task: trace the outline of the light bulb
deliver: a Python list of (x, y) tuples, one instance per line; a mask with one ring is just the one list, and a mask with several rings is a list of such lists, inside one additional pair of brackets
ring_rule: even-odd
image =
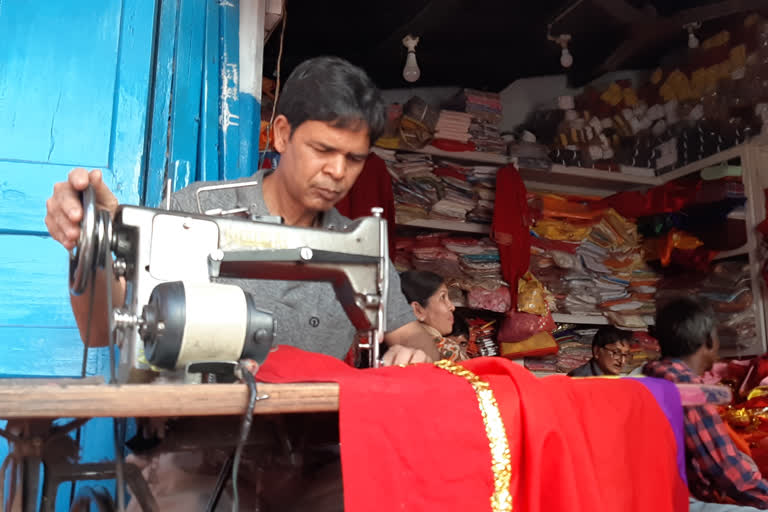
[(403, 77), (406, 81), (411, 82), (417, 81), (420, 77), (420, 69), (417, 62), (416, 56), (414, 51), (409, 51), (407, 55), (406, 63), (403, 70)]
[(694, 49), (699, 47), (699, 40), (694, 33), (694, 32), (690, 31), (689, 33), (688, 42), (688, 46), (690, 49)]
[(563, 47), (562, 50), (560, 62), (564, 68), (570, 68), (573, 64), (573, 57), (569, 51), (567, 47)]
[(416, 47), (420, 39), (409, 34), (403, 38), (402, 43), (408, 50), (406, 61), (403, 71), (403, 78), (409, 82), (416, 82), (420, 77), (420, 69), (417, 62), (415, 51)]

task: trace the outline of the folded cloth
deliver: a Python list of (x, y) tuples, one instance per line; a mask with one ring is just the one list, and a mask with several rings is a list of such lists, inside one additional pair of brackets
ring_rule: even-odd
[(420, 511), (480, 511), (573, 512), (587, 510), (619, 510), (627, 512), (687, 511), (688, 499), (683, 456), (682, 407), (674, 383), (652, 379), (570, 379), (561, 375), (538, 379), (521, 366), (502, 358), (477, 358), (455, 365), (420, 364), (358, 371), (331, 357), (280, 345), (272, 351), (256, 376), (266, 382), (339, 382), (339, 422), (345, 510), (349, 512)]

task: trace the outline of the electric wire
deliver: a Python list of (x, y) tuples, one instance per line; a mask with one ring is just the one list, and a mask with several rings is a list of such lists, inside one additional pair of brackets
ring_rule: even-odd
[(233, 459), (232, 466), (233, 501), (232, 512), (239, 512), (239, 506), (238, 477), (240, 463), (243, 450), (248, 438), (253, 421), (253, 415), (258, 395), (257, 385), (254, 377), (242, 360), (239, 364), (241, 377), (247, 385), (249, 392), (248, 404), (241, 425), (240, 434)]
[[(86, 333), (84, 343), (81, 367), (81, 380), (87, 376), (87, 370), (91, 333), (95, 291), (95, 284), (96, 278), (95, 271), (90, 280), (90, 292), (88, 312), (86, 322)], [(81, 448), (82, 425), (76, 429), (75, 436), (75, 445), (79, 451)], [(74, 503), (76, 492), (76, 483), (73, 481), (70, 488), (69, 507), (71, 509)]]
[[(118, 385), (116, 374), (116, 347), (113, 320), (113, 299), (112, 295), (113, 263), (111, 254), (108, 225), (112, 222), (108, 212), (102, 210), (100, 223), (101, 234), (100, 238), (103, 242), (103, 262), (105, 270), (107, 311), (110, 369), (110, 384)], [(121, 420), (113, 417), (113, 438), (115, 454), (116, 474), (116, 490), (118, 511), (123, 512), (125, 508), (125, 486), (123, 456)]]
[(275, 96), (272, 107), (271, 117), (266, 129), (266, 144), (264, 152), (260, 152), (257, 170), (261, 169), (266, 153), (270, 146), (270, 137), (272, 125), (276, 114), (276, 108), (280, 93), (281, 73), (281, 66), (284, 44), (284, 37), (286, 28), (287, 20), (286, 0), (283, 0), (282, 5), (282, 11), (281, 30), (277, 62), (275, 92)]

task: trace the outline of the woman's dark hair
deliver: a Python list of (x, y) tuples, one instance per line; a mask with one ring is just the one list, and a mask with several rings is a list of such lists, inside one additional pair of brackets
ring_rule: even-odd
[(711, 311), (700, 302), (687, 298), (677, 298), (663, 305), (657, 312), (654, 327), (650, 331), (652, 335), (658, 339), (662, 357), (676, 358), (689, 356), (695, 353), (703, 346), (711, 348), (713, 343), (711, 335), (714, 323)]
[(592, 343), (592, 348), (602, 348), (623, 340), (627, 341), (632, 339), (632, 334), (628, 331), (622, 330), (614, 326), (604, 326), (599, 328), (593, 338)]
[(409, 303), (414, 302), (419, 303), (422, 307), (426, 307), (429, 299), (445, 281), (443, 277), (429, 271), (410, 270), (402, 273), (400, 276), (402, 291)]
[(341, 58), (324, 56), (310, 59), (298, 65), (290, 75), (280, 93), (276, 110), (277, 115), (284, 115), (291, 126), (291, 133), (306, 121), (319, 121), (328, 123), (335, 127), (355, 129), (363, 123), (368, 127), (371, 145), (383, 134), (386, 122), (386, 107), (380, 91), (362, 69)]

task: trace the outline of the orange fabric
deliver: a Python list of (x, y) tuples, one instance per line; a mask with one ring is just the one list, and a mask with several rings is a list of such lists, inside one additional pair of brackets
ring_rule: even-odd
[(726, 422), (724, 422), (725, 427), (730, 437), (738, 449), (750, 457), (752, 457), (752, 451), (749, 446), (748, 442), (741, 436)]
[[(515, 512), (574, 512), (588, 510), (635, 512), (688, 511), (688, 493), (675, 462), (678, 450), (670, 423), (650, 391), (636, 379), (571, 379), (559, 376), (537, 379), (519, 365), (501, 358), (477, 358), (461, 364), (491, 385), (506, 428), (512, 472), (510, 487)], [(490, 499), (494, 488), (489, 444), (474, 390), (466, 380), (429, 364), (356, 371), (337, 359), (281, 346), (272, 352), (257, 375), (258, 380), (273, 382), (339, 382), (339, 422), (346, 512), (380, 512), (398, 510), (413, 512), (491, 512)]]

